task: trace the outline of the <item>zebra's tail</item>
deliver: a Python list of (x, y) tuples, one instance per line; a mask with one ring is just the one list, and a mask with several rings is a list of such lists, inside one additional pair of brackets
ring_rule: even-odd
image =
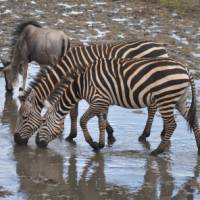
[(196, 107), (196, 92), (194, 80), (192, 75), (189, 71), (189, 78), (191, 86), (192, 96), (192, 101), (188, 112), (187, 119), (189, 126), (190, 131), (192, 131), (192, 129), (194, 126), (196, 119), (197, 116), (195, 115), (197, 114)]

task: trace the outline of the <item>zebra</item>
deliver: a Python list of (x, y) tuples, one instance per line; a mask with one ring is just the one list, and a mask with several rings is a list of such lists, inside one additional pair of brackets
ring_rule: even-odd
[[(43, 107), (43, 103), (45, 99), (49, 96), (58, 83), (64, 78), (68, 79), (77, 73), (84, 71), (88, 67), (96, 60), (100, 58), (111, 58), (115, 57), (126, 58), (155, 57), (167, 57), (168, 55), (166, 50), (164, 46), (158, 43), (153, 42), (149, 41), (139, 41), (135, 42), (123, 42), (115, 44), (103, 44), (87, 46), (82, 46), (72, 47), (62, 59), (53, 67), (47, 67), (42, 69), (38, 75), (30, 85), (28, 89), (20, 97), (21, 102), (21, 106), (18, 112), (17, 122), (16, 129), (14, 135), (15, 142), (22, 145), (27, 144), (28, 140), (34, 132), (35, 132), (42, 122), (41, 111)], [(77, 133), (77, 122), (78, 108), (76, 104), (74, 108), (70, 113), (71, 121), (71, 131), (69, 135), (65, 140), (72, 141), (76, 137)], [(112, 127), (107, 122), (107, 128), (106, 128), (109, 137), (109, 141), (114, 142), (115, 140), (112, 133), (113, 131)], [(151, 118), (152, 114), (151, 114), (144, 131), (144, 135), (149, 135), (150, 128), (152, 119)]]
[[(152, 156), (164, 152), (176, 127), (174, 115), (174, 109), (175, 107), (187, 121), (190, 128), (194, 132), (199, 154), (200, 154), (200, 130), (198, 124), (196, 113), (196, 101), (195, 86), (193, 78), (188, 69), (182, 64), (172, 59), (168, 58), (136, 59), (108, 59), (102, 58), (93, 63), (91, 67), (87, 68), (85, 72), (81, 74), (70, 83), (63, 83), (57, 87), (53, 95), (48, 99), (48, 110), (45, 116), (45, 120), (40, 127), (37, 134), (36, 139), (38, 145), (44, 147), (61, 132), (60, 124), (67, 114), (79, 100), (84, 99), (91, 105), (80, 119), (80, 124), (87, 142), (93, 149), (97, 151), (105, 146), (105, 134), (106, 122), (103, 115), (107, 110), (110, 105), (116, 105), (127, 108), (132, 108), (136, 109), (140, 108), (147, 107), (153, 104), (159, 111), (164, 123), (164, 133), (161, 138), (161, 142), (157, 148), (151, 152)], [(88, 120), (95, 116), (99, 118), (99, 143), (93, 141), (87, 128)], [(192, 102), (189, 110), (186, 105), (187, 93), (187, 88), (191, 84), (192, 96)], [(52, 104), (51, 99), (54, 99), (58, 92), (60, 96), (57, 101)]]

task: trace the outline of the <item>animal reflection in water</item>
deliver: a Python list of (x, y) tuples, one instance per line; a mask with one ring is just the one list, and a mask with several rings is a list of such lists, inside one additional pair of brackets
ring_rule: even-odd
[[(159, 157), (157, 158), (146, 156), (139, 157), (137, 152), (133, 159), (138, 159), (138, 161), (145, 160), (146, 163), (144, 169), (145, 170), (142, 184), (138, 188), (134, 187), (134, 191), (126, 186), (122, 186), (116, 182), (114, 183), (110, 183), (106, 181), (105, 171), (109, 171), (109, 168), (105, 169), (105, 159), (107, 155), (101, 153), (92, 155), (85, 159), (85, 164), (79, 164), (80, 160), (82, 160), (76, 152), (69, 153), (70, 157), (66, 159), (61, 155), (51, 150), (32, 149), (29, 147), (22, 147), (16, 146), (14, 150), (17, 164), (17, 173), (20, 179), (20, 192), (24, 193), (29, 199), (39, 199), (46, 194), (46, 198), (57, 199), (60, 197), (64, 197), (72, 199), (95, 200), (110, 199), (132, 199), (136, 200), (143, 199), (160, 199), (164, 198), (171, 199), (184, 198), (189, 196), (192, 198), (194, 190), (199, 188), (198, 180), (199, 176), (200, 161), (197, 159), (193, 172), (193, 177), (189, 177), (177, 190), (175, 183), (175, 178), (172, 176), (170, 159)], [(117, 171), (114, 176), (117, 180)], [(134, 177), (128, 177), (134, 181)], [(114, 156), (115, 154), (108, 156)], [(120, 163), (119, 165), (116, 167), (120, 167)]]
[(14, 130), (15, 130), (17, 114), (17, 110), (18, 108), (17, 103), (15, 98), (13, 98), (12, 93), (10, 93), (6, 92), (5, 95), (5, 99), (4, 106), (2, 114), (1, 121), (2, 125), (9, 125), (10, 131), (12, 134)]

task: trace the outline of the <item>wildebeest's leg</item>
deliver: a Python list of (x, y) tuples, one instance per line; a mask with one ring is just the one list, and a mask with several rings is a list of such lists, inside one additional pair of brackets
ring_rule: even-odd
[(166, 118), (165, 113), (160, 112), (162, 116), (164, 122), (165, 132), (164, 136), (161, 138), (161, 142), (159, 146), (155, 150), (151, 152), (151, 155), (157, 155), (164, 152), (164, 151), (169, 144), (170, 140), (171, 137), (176, 127), (176, 124), (173, 112), (173, 111), (172, 109), (171, 114), (169, 111)]
[(148, 107), (148, 118), (144, 129), (142, 135), (139, 135), (141, 136), (137, 139), (142, 142), (142, 141), (146, 141), (146, 137), (149, 137), (150, 135), (152, 125), (153, 121), (157, 108), (155, 105), (152, 105)]
[(0, 68), (0, 72), (1, 70), (4, 74), (5, 79), (5, 83), (6, 91), (8, 92), (12, 92), (13, 90), (13, 76), (14, 78), (13, 73), (14, 73), (12, 67), (11, 62), (3, 59), (0, 56), (1, 63), (2, 61), (3, 66), (4, 67)]
[(11, 69), (9, 68), (5, 70), (4, 73), (6, 89), (7, 92), (12, 92), (13, 90), (13, 83), (12, 83), (10, 75), (12, 74)]
[(73, 141), (73, 137), (74, 139), (77, 135), (77, 125), (78, 109), (78, 104), (76, 104), (72, 110), (70, 112), (71, 124), (71, 128), (69, 136), (64, 140), (71, 142)]
[[(25, 62), (22, 67), (23, 75), (23, 79), (22, 90), (24, 91), (26, 84), (27, 75), (28, 69), (28, 63)], [(21, 89), (21, 88), (20, 87), (20, 89)]]

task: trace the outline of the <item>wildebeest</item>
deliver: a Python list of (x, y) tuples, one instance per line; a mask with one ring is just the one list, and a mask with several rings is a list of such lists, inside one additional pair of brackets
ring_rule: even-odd
[(39, 23), (33, 20), (32, 20), (21, 23), (17, 26), (15, 32), (16, 38), (13, 49), (11, 53), (11, 61), (6, 61), (2, 59), (1, 60), (3, 64), (3, 68), (0, 69), (3, 71), (5, 76), (6, 88), (7, 91), (13, 91), (13, 86), (17, 79), (19, 73), (22, 73), (23, 77), (23, 82), (22, 89), (25, 89), (26, 79), (27, 77), (28, 63), (35, 61), (41, 66), (46, 65), (54, 66), (58, 61), (65, 53), (69, 49), (70, 45), (68, 36), (61, 30), (51, 29), (42, 27)]

